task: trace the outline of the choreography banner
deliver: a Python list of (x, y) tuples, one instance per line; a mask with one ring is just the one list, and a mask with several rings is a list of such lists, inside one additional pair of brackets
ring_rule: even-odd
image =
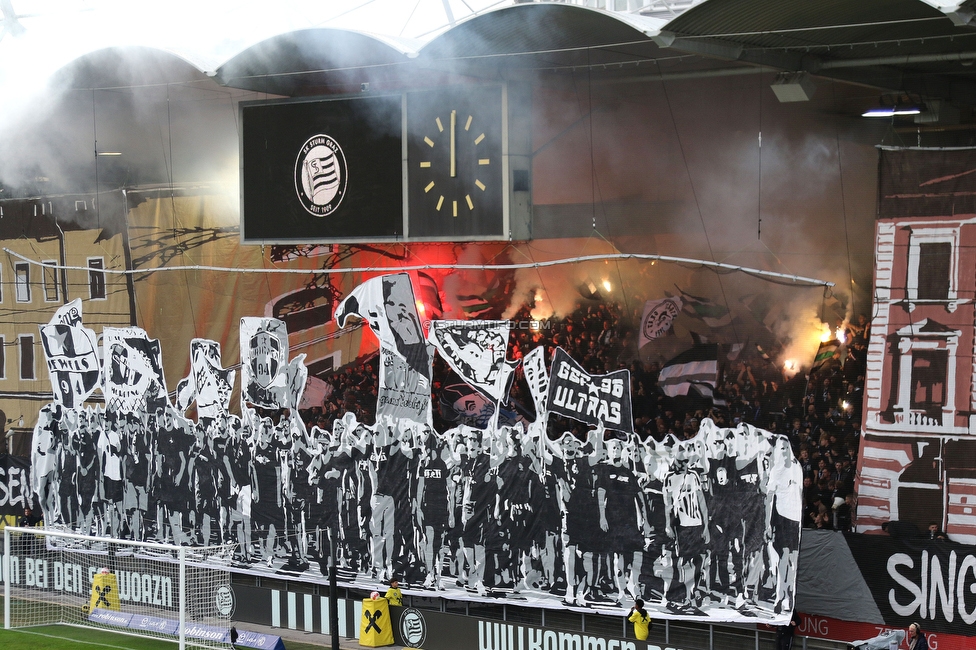
[(241, 401), (260, 407), (272, 409), (289, 407), (288, 387), (289, 381), (287, 369), (288, 365), (289, 345), (285, 323), (277, 319), (267, 318), (243, 317), (241, 321), (240, 329), (241, 371), (242, 380)]
[(675, 296), (657, 300), (646, 301), (640, 325), (638, 346), (641, 347), (667, 333), (671, 327), (675, 317), (681, 312), (682, 302), (680, 297)]
[(103, 366), (104, 384), (103, 389), (107, 409), (124, 413), (155, 413), (169, 403), (163, 373), (159, 341), (149, 339), (145, 331), (138, 327), (123, 328), (105, 327), (103, 331)]
[(92, 394), (99, 385), (101, 373), (97, 349), (97, 339), (94, 331), (82, 326), (82, 300), (77, 298), (58, 309), (48, 325), (39, 328), (55, 402), (69, 408), (79, 406)]
[(591, 424), (633, 434), (633, 420), (631, 400), (629, 371), (624, 369), (604, 375), (590, 375), (561, 348), (557, 348), (553, 357), (548, 396), (548, 404), (551, 412)]
[(510, 321), (475, 321), (432, 321), (428, 338), (455, 373), (468, 383), (495, 401), (502, 401), (507, 394), (514, 365), (506, 359), (510, 326)]
[[(140, 329), (106, 330), (106, 377), (112, 379), (107, 409), (44, 406), (34, 432), (35, 487), (47, 523), (71, 530), (190, 544), (235, 543), (234, 562), (240, 571), (292, 580), (321, 581), (333, 547), (342, 585), (373, 589), (395, 576), (413, 594), (621, 614), (640, 596), (653, 616), (717, 622), (787, 622), (793, 605), (801, 510), (800, 471), (787, 439), (746, 425), (722, 430), (706, 419), (694, 440), (661, 444), (632, 435), (628, 372), (589, 376), (562, 350), (555, 351), (548, 394), (549, 408), (593, 424), (584, 442), (567, 432), (550, 441), (544, 408), (532, 425), (498, 417), (497, 402), (455, 373), (436, 394), (441, 403), (457, 413), (456, 425), (441, 432), (419, 417), (421, 406), (398, 403), (397, 408), (417, 409), (412, 417), (378, 417), (375, 424), (362, 424), (349, 412), (335, 420), (331, 429), (306, 429), (296, 408), (272, 415), (254, 410), (247, 403), (281, 409), (299, 404), (306, 379), (302, 356), (289, 362), (285, 324), (270, 318), (244, 318), (241, 323), (243, 412), (194, 421), (166, 402), (161, 373), (155, 375), (159, 349)], [(195, 348), (196, 369), (220, 369), (216, 349), (205, 343)], [(422, 375), (401, 355), (381, 345), (401, 377)], [(546, 375), (532, 356), (532, 382), (540, 392)], [(494, 323), (470, 332), (499, 333)], [(605, 440), (603, 427), (624, 431)], [(504, 363), (505, 351), (491, 350), (491, 357)], [(10, 492), (29, 478), (9, 481)]]

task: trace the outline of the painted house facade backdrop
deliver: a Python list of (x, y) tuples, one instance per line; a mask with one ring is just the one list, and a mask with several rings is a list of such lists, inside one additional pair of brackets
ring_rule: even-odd
[(934, 522), (955, 541), (976, 544), (976, 392), (976, 364), (974, 360), (976, 312), (976, 150), (881, 149), (880, 162), (874, 303), (865, 387), (864, 438), (860, 449), (857, 524), (859, 532), (880, 531), (884, 521), (906, 521), (924, 530)]

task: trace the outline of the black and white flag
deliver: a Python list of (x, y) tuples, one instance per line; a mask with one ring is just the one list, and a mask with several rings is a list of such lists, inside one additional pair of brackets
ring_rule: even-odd
[(103, 366), (104, 384), (103, 389), (107, 410), (125, 413), (153, 413), (163, 408), (169, 402), (164, 378), (159, 340), (150, 339), (143, 329), (136, 327), (121, 328), (105, 327), (103, 331)]
[(547, 397), (549, 389), (549, 378), (544, 359), (544, 348), (540, 346), (535, 348), (523, 357), (522, 364), (524, 374), (536, 411), (536, 420), (539, 421), (544, 415), (547, 410)]
[(695, 346), (668, 361), (659, 373), (658, 385), (667, 396), (674, 397), (680, 395), (687, 395), (693, 385), (702, 395), (711, 396), (717, 381), (718, 369), (718, 349), (717, 344), (704, 344)]
[(602, 424), (606, 428), (630, 433), (634, 433), (629, 371), (625, 369), (604, 375), (590, 375), (561, 348), (557, 348), (552, 363), (548, 396), (548, 411), (594, 425)]
[(289, 407), (287, 370), (289, 351), (289, 345), (285, 322), (271, 318), (243, 317), (241, 321), (240, 332), (241, 367), (242, 379), (241, 395), (242, 407), (246, 402), (262, 408), (285, 408)]
[(682, 302), (681, 297), (675, 296), (657, 300), (649, 300), (645, 304), (640, 326), (638, 347), (641, 347), (667, 333), (671, 327), (675, 317), (681, 312)]
[(58, 309), (48, 325), (39, 328), (55, 402), (69, 408), (79, 407), (98, 387), (101, 374), (97, 350), (97, 339), (94, 331), (82, 326), (82, 304), (80, 299), (76, 299)]
[(428, 345), (427, 357), (428, 363), (425, 374), (418, 372), (393, 350), (383, 347), (380, 350), (379, 381), (376, 410), (377, 416), (387, 416), (395, 420), (403, 419), (422, 424), (429, 423), (431, 414), (430, 409), (431, 392), (429, 378), (431, 374), (430, 362), (433, 358), (433, 347)]
[(503, 401), (509, 389), (511, 374), (517, 364), (506, 359), (510, 326), (510, 321), (432, 321), (428, 338), (448, 364), (460, 377), (495, 401)]
[(430, 381), (430, 356), (423, 332), (409, 275), (405, 272), (373, 278), (357, 286), (340, 304), (335, 313), (336, 322), (340, 328), (344, 328), (349, 315), (355, 315), (365, 320), (380, 342), (380, 346), (393, 354), (397, 354), (415, 371)]
[(179, 382), (177, 390), (176, 407), (180, 412), (184, 412), (192, 401), (196, 401), (198, 418), (214, 418), (228, 411), (236, 371), (222, 368), (220, 343), (206, 339), (192, 339), (190, 346), (191, 368), (189, 376)]
[(306, 354), (302, 352), (289, 362), (286, 368), (287, 378), (287, 399), (288, 409), (297, 410), (302, 401), (308, 378), (308, 369), (305, 364)]

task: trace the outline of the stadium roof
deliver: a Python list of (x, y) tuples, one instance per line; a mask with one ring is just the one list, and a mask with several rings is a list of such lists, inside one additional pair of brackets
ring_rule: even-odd
[[(457, 77), (512, 78), (540, 71), (588, 70), (596, 78), (647, 76), (675, 77), (748, 74), (762, 70), (800, 71), (879, 89), (973, 106), (976, 102), (972, 63), (976, 60), (976, 0), (806, 0), (571, 0), (562, 2), (499, 0), (293, 0), (280, 3), (172, 0), (166, 3), (89, 0), (81, 4), (60, 0), (0, 0), (0, 83), (9, 88), (18, 82), (29, 87), (61, 67), (92, 68), (105, 61), (104, 48), (137, 46), (170, 54), (203, 73), (227, 86), (288, 96), (346, 92), (361, 84), (422, 86)], [(186, 66), (159, 63), (160, 80), (185, 81)]]

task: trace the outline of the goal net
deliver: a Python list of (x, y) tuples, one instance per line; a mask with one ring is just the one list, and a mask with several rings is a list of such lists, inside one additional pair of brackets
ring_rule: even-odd
[(4, 625), (6, 629), (58, 624), (100, 628), (131, 635), (179, 641), (180, 648), (231, 648), (230, 619), (234, 602), (228, 569), (233, 546), (188, 547), (88, 536), (43, 528), (8, 527), (4, 529), (2, 573), (4, 589)]

